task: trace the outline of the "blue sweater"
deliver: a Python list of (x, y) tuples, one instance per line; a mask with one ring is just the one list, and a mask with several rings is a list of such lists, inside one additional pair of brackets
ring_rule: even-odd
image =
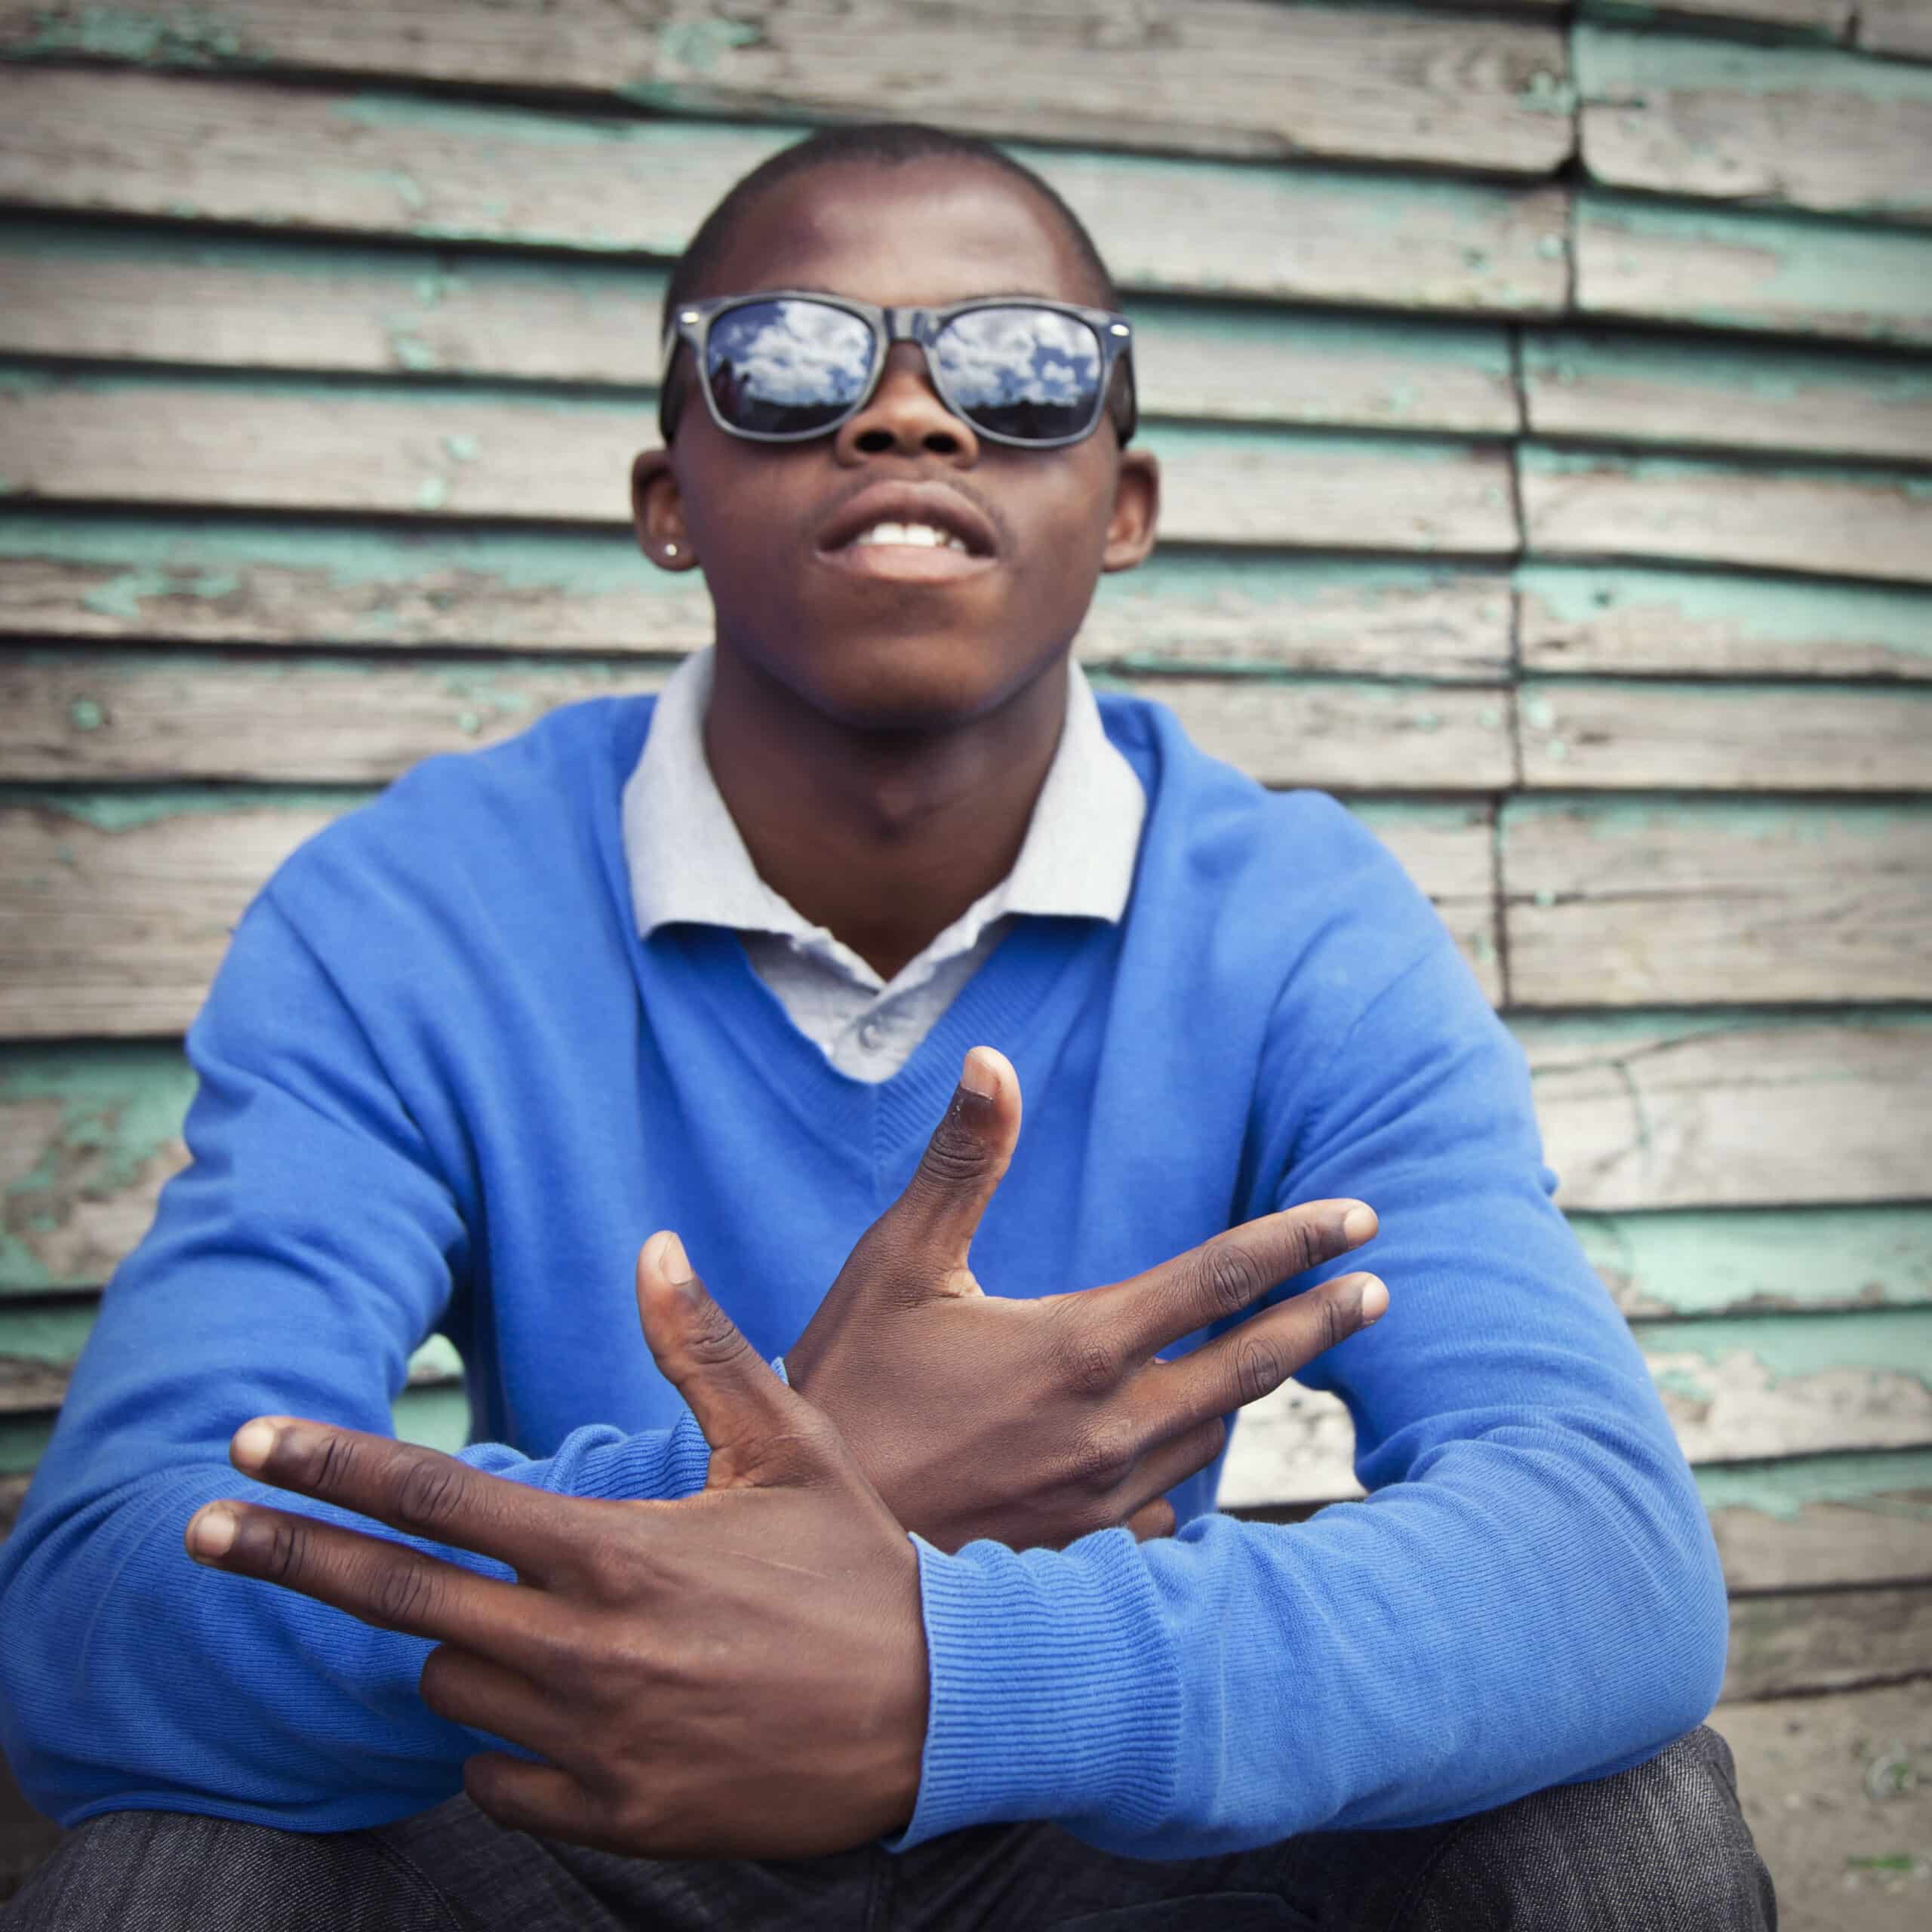
[(115, 1275), (0, 1573), (5, 1751), (34, 1802), (65, 1823), (129, 1806), (203, 1811), (312, 1831), (353, 1827), (426, 1807), (453, 1792), (477, 1737), (430, 1714), (414, 1690), (426, 1646), (184, 1557), (183, 1526), (206, 1500), (252, 1491), (225, 1460), (230, 1431), (257, 1412), (297, 1413), (383, 1430), (411, 1350), (441, 1329), (466, 1359), (482, 1469), (579, 1496), (678, 1497), (703, 1485), (706, 1448), (638, 1334), (631, 1272), (642, 1238), (670, 1225), (755, 1347), (772, 1357), (794, 1341), (855, 1238), (903, 1186), (973, 1042), (998, 1044), (1017, 1066), (1027, 1104), (1020, 1149), (974, 1247), (980, 1278), (1011, 1297), (1117, 1279), (1278, 1204), (1349, 1194), (1377, 1207), (1389, 1313), (1303, 1374), (1347, 1403), (1368, 1499), (1287, 1527), (1243, 1524), (1212, 1512), (1215, 1470), (1177, 1493), (1182, 1533), (1145, 1546), (1112, 1530), (1058, 1552), (919, 1549), (932, 1691), (921, 1798), (904, 1844), (985, 1821), (1053, 1819), (1102, 1847), (1161, 1857), (1250, 1846), (1307, 1829), (1424, 1823), (1638, 1762), (1707, 1712), (1724, 1665), (1725, 1598), (1705, 1514), (1636, 1347), (1549, 1198), (1522, 1061), (1429, 906), (1382, 846), (1326, 796), (1270, 794), (1194, 749), (1161, 707), (1109, 698), (1103, 716), (1150, 801), (1133, 897), (1124, 921), (1023, 921), (892, 1079), (854, 1082), (793, 1029), (729, 933), (683, 926), (637, 939), (621, 851), (618, 797), (649, 725), (648, 698), (575, 705), (492, 752), (430, 761), (295, 854), (249, 909), (187, 1043), (200, 1082), (186, 1130), (193, 1162), (166, 1187), (152, 1231)]

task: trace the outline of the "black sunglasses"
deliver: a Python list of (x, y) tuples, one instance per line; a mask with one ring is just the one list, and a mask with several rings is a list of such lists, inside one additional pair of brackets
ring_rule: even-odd
[(924, 349), (934, 386), (949, 410), (992, 441), (1038, 449), (1071, 445), (1092, 434), (1106, 411), (1115, 366), (1125, 371), (1114, 418), (1123, 444), (1136, 427), (1129, 323), (1113, 312), (1028, 297), (987, 297), (935, 308), (882, 308), (843, 297), (784, 290), (701, 300), (680, 306), (666, 322), (666, 380), (660, 397), (660, 430), (669, 444), (671, 363), (681, 340), (694, 355), (709, 411), (720, 428), (734, 436), (768, 443), (801, 441), (832, 432), (864, 407), (878, 385), (891, 344), (912, 340)]

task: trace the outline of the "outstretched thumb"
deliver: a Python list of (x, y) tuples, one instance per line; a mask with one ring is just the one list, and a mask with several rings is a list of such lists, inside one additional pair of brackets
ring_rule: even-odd
[(638, 1257), (635, 1289), (645, 1338), (660, 1369), (685, 1399), (712, 1451), (715, 1484), (721, 1454), (741, 1471), (770, 1460), (765, 1452), (796, 1442), (806, 1404), (779, 1380), (696, 1276), (676, 1233), (662, 1230), (646, 1241)]

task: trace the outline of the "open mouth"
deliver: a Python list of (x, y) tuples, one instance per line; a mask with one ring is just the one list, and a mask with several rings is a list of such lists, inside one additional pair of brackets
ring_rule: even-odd
[(880, 484), (863, 489), (831, 518), (816, 547), (821, 560), (857, 574), (912, 582), (941, 582), (974, 574), (992, 566), (998, 548), (992, 525), (975, 504), (943, 485)]

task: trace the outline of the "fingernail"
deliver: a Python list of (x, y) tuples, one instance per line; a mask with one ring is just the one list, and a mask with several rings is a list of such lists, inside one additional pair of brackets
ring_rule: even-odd
[(1371, 1276), (1361, 1291), (1359, 1302), (1363, 1326), (1371, 1325), (1381, 1316), (1389, 1305), (1389, 1295), (1386, 1285), (1378, 1279)]
[(235, 1540), (238, 1525), (234, 1513), (223, 1503), (206, 1505), (191, 1521), (186, 1534), (190, 1553), (201, 1560), (217, 1559), (227, 1553)]
[(664, 1280), (675, 1286), (681, 1286), (691, 1281), (693, 1272), (681, 1241), (675, 1232), (665, 1231), (658, 1236), (655, 1266)]
[(967, 1091), (982, 1098), (990, 1098), (998, 1091), (998, 1077), (992, 1066), (974, 1050), (968, 1052), (964, 1061), (959, 1084)]
[(272, 1424), (258, 1418), (244, 1425), (234, 1435), (230, 1444), (230, 1460), (236, 1467), (250, 1471), (257, 1470), (266, 1466), (278, 1440), (278, 1432)]
[(1379, 1223), (1374, 1211), (1364, 1204), (1358, 1203), (1349, 1208), (1343, 1217), (1341, 1225), (1343, 1235), (1351, 1245), (1358, 1244), (1367, 1240), (1377, 1232)]

